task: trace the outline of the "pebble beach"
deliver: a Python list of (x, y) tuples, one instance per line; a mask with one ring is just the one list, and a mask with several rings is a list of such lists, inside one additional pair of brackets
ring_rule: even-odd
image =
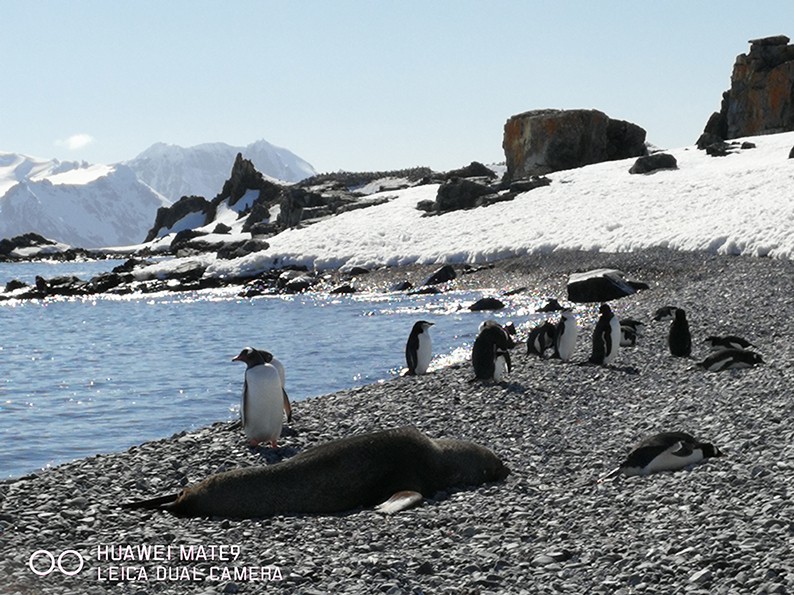
[[(470, 364), (458, 364), (424, 376), (400, 378), (294, 403), (294, 421), (286, 426), (278, 449), (248, 449), (238, 425), (226, 421), (112, 454), (101, 454), (0, 484), (0, 594), (298, 593), (384, 593), (389, 594), (452, 593), (788, 593), (794, 591), (794, 321), (794, 265), (791, 261), (656, 249), (617, 254), (563, 251), (502, 260), (452, 281), (454, 288), (526, 289), (563, 300), (569, 273), (604, 267), (616, 268), (651, 288), (612, 303), (619, 315), (647, 323), (635, 347), (622, 348), (613, 367), (587, 365), (594, 317), (583, 316), (576, 354), (568, 364), (527, 355), (523, 344), (515, 349), (507, 383), (474, 383)], [(367, 509), (326, 516), (293, 515), (250, 520), (176, 518), (164, 512), (120, 510), (120, 503), (171, 493), (212, 474), (237, 467), (275, 463), (321, 443), (344, 436), (411, 424), (432, 438), (460, 438), (480, 443), (497, 453), (512, 471), (506, 481), (436, 494), (415, 508), (388, 517)], [(685, 470), (598, 484), (595, 480), (619, 464), (632, 445), (651, 433), (682, 430), (717, 445), (726, 454)], [(752, 340), (767, 364), (749, 369), (709, 373), (694, 365), (708, 353), (702, 339), (711, 334), (736, 334)], [(672, 304), (686, 309), (694, 344), (693, 358), (673, 358), (666, 347), (668, 324), (650, 321), (656, 308)], [(421, 280), (433, 267), (375, 270), (366, 281), (376, 291), (402, 279)]]

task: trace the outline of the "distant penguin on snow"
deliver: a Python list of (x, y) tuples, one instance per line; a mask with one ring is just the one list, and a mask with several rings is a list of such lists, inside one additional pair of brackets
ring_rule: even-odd
[(507, 373), (511, 371), (512, 365), (509, 350), (516, 345), (507, 330), (493, 320), (488, 320), (481, 324), (472, 349), (472, 361), (476, 379), (502, 381)]
[(635, 446), (621, 465), (598, 480), (599, 483), (610, 479), (614, 479), (621, 474), (628, 477), (637, 475), (644, 476), (654, 472), (678, 470), (700, 462), (706, 458), (722, 456), (722, 452), (713, 444), (701, 442), (686, 432), (664, 432), (648, 437)]
[(241, 407), (241, 418), (244, 432), (252, 448), (262, 442), (269, 442), (271, 447), (275, 448), (282, 429), (284, 402), (284, 392), (281, 376), (276, 366), (266, 362), (262, 352), (247, 346), (231, 361), (243, 361), (246, 367)]
[(562, 311), (560, 319), (556, 327), (555, 336), (555, 357), (559, 357), (563, 361), (569, 361), (573, 355), (576, 346), (576, 342), (578, 334), (578, 325), (576, 317), (571, 309), (568, 308)]
[(592, 351), (589, 362), (600, 365), (611, 365), (616, 358), (620, 346), (621, 336), (621, 331), (619, 321), (617, 317), (612, 311), (608, 304), (602, 303), (599, 309), (600, 315), (595, 327), (592, 338)]
[(676, 308), (673, 314), (673, 319), (670, 326), (668, 337), (668, 343), (670, 352), (673, 356), (680, 357), (689, 357), (691, 354), (691, 336), (685, 311), (680, 308)]
[(765, 363), (761, 355), (755, 352), (749, 350), (728, 348), (712, 352), (702, 361), (696, 365), (710, 371), (716, 372), (731, 369), (742, 369)]
[(405, 350), (406, 362), (408, 369), (407, 375), (425, 374), (429, 366), (432, 355), (432, 340), (428, 330), (434, 324), (423, 320), (419, 320), (414, 324), (407, 341)]

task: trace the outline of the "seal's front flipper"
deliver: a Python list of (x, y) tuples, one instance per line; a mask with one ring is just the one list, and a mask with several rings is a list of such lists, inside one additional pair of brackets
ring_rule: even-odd
[(392, 514), (413, 507), (423, 500), (423, 496), (419, 492), (406, 490), (395, 493), (390, 499), (376, 506), (375, 510), (384, 514)]
[(154, 510), (162, 508), (166, 509), (175, 502), (180, 494), (176, 493), (145, 500), (136, 501), (120, 504), (121, 508), (126, 509), (145, 509)]

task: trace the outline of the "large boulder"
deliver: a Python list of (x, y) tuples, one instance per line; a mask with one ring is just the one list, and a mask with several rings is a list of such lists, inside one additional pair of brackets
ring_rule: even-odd
[(635, 174), (641, 174), (650, 173), (662, 169), (677, 169), (677, 161), (674, 156), (666, 153), (656, 153), (656, 154), (639, 157), (630, 169), (628, 173)]
[(215, 209), (214, 205), (201, 196), (186, 196), (168, 207), (161, 207), (157, 210), (154, 224), (147, 234), (144, 242), (149, 242), (173, 231), (177, 232), (203, 226), (213, 220), (215, 215)]
[(514, 180), (561, 170), (575, 168), (598, 162), (642, 156), (647, 152), (645, 144), (646, 131), (633, 123), (612, 119), (599, 110), (563, 110), (548, 109), (529, 111), (512, 117), (505, 123), (503, 144), (507, 165), (506, 180)]
[(779, 36), (750, 40), (750, 53), (737, 56), (731, 77), (731, 88), (723, 94), (720, 111), (712, 114), (705, 127), (704, 134), (712, 135), (724, 140), (757, 135), (776, 133), (794, 130), (794, 45), (789, 45), (789, 37)]
[(625, 280), (623, 272), (615, 269), (596, 269), (587, 272), (571, 274), (567, 285), (568, 300), (575, 303), (604, 302), (634, 294), (636, 291), (649, 288), (646, 283)]

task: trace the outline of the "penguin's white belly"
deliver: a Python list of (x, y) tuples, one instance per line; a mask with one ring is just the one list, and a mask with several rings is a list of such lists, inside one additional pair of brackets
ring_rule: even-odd
[(244, 431), (248, 439), (262, 442), (276, 440), (280, 437), (282, 425), (283, 399), (283, 388), (281, 382), (281, 377), (276, 367), (268, 364), (251, 367), (246, 372), (246, 388), (244, 392), (241, 412)]
[(643, 468), (635, 467), (625, 469), (624, 474), (628, 476), (637, 475), (646, 475), (657, 472), (664, 471), (672, 471), (681, 469), (699, 462), (703, 460), (703, 454), (701, 448), (696, 448), (688, 456), (677, 456), (672, 453), (680, 448), (679, 443), (662, 452), (653, 459)]
[(432, 355), (432, 341), (430, 335), (424, 332), (418, 336), (417, 362), (415, 372), (418, 374), (425, 374), (429, 366)]
[(506, 378), (508, 372), (508, 368), (506, 358), (502, 355), (497, 355), (494, 362), (494, 373), (493, 378), (495, 382), (500, 382)]
[(605, 365), (609, 365), (616, 359), (621, 340), (621, 332), (619, 322), (617, 317), (613, 317), (610, 322), (611, 348), (608, 353), (605, 353), (604, 362)]
[(573, 320), (569, 323), (566, 321), (564, 332), (560, 339), (557, 349), (561, 360), (565, 361), (569, 361), (573, 355), (575, 349), (578, 332), (578, 326)]

